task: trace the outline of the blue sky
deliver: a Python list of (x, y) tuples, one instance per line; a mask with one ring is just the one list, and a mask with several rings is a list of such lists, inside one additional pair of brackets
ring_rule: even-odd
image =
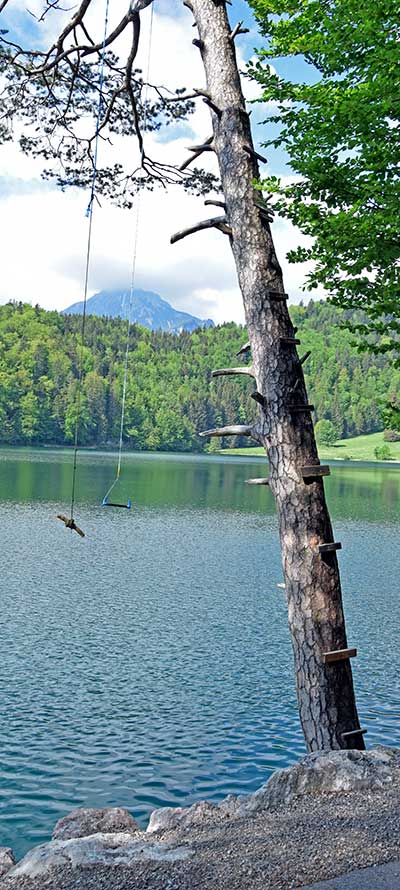
[[(47, 308), (61, 308), (81, 298), (87, 222), (84, 217), (88, 197), (74, 189), (62, 194), (40, 179), (40, 163), (21, 156), (16, 143), (0, 146), (0, 211), (7, 219), (0, 303), (10, 298), (38, 302)], [(219, 232), (201, 233), (171, 248), (168, 238), (174, 231), (209, 214), (200, 201), (175, 189), (144, 196), (141, 206), (141, 228), (136, 286), (157, 291), (177, 308), (217, 320), (243, 320), (243, 312), (229, 245)], [(200, 85), (203, 73), (198, 51), (191, 45), (193, 33), (191, 16), (178, 0), (155, 0), (153, 42), (150, 80), (160, 83), (168, 76), (170, 87)], [(89, 293), (109, 287), (127, 287), (130, 275), (133, 216), (103, 201), (100, 211), (96, 208)], [(187, 144), (205, 137), (210, 126), (206, 107), (199, 108), (187, 129), (171, 129), (150, 138), (152, 152), (167, 154), (169, 160), (184, 158)], [(286, 267), (285, 258), (286, 251), (294, 246), (296, 235), (288, 223), (278, 220), (274, 225), (273, 235), (286, 273), (286, 288), (295, 302), (302, 298), (301, 284), (304, 274), (302, 268)], [(242, 0), (234, 0), (228, 15), (233, 26), (240, 18), (251, 31), (237, 40), (239, 67), (243, 71), (256, 46), (262, 44), (250, 7)], [(33, 18), (26, 12), (25, 0), (14, 0), (9, 17), (1, 16), (0, 27), (8, 23), (18, 30), (18, 39), (30, 38), (34, 30)], [(297, 79), (313, 75), (301, 59), (272, 61), (278, 73), (288, 73)], [(267, 114), (265, 106), (254, 104), (252, 118), (254, 139), (258, 144), (268, 137), (267, 127), (257, 125)], [(282, 152), (268, 150), (268, 172), (287, 175), (286, 158)], [(95, 0), (94, 34), (101, 36), (105, 7), (104, 0)], [(138, 64), (143, 66), (149, 21), (149, 9), (142, 13), (142, 49)], [(132, 145), (127, 140), (116, 147), (117, 154), (131, 163)], [(41, 33), (44, 46), (53, 38), (49, 16)], [(124, 11), (127, 0), (111, 0), (114, 15)], [(255, 95), (255, 86), (243, 82), (248, 99)], [(31, 8), (42, 9), (42, 0), (31, 0)], [(21, 241), (24, 247), (25, 265), (19, 262)]]

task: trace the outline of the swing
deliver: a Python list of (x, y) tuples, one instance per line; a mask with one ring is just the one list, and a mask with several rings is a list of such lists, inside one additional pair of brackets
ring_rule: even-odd
[[(81, 394), (83, 378), (83, 349), (85, 342), (86, 308), (87, 302), (92, 234), (93, 208), (97, 175), (97, 167), (99, 132), (102, 110), (105, 58), (110, 0), (106, 0), (104, 33), (101, 56), (101, 63), (99, 85), (99, 99), (97, 113), (95, 148), (93, 166), (93, 173), (89, 203), (86, 212), (89, 222), (86, 257), (85, 277), (81, 335), (81, 350), (77, 394), (77, 409), (75, 427), (70, 518), (62, 514), (57, 514), (57, 518), (65, 523), (65, 527), (76, 532), (81, 538), (85, 537), (85, 533), (76, 524), (74, 518), (74, 511), (77, 468), (77, 460), (81, 407)], [(124, 503), (108, 500), (109, 496), (120, 478), (121, 472), (122, 450), (126, 397), (131, 321), (131, 314), (135, 277), (139, 222), (140, 192), (137, 201), (132, 263), (130, 294), (124, 368), (122, 402), (117, 470), (115, 479), (102, 500), (102, 506), (127, 509), (131, 509), (132, 503), (130, 498)], [(147, 83), (149, 79), (150, 60), (153, 22), (153, 6), (151, 12), (150, 30), (147, 67)], [(146, 127), (146, 113), (147, 107), (145, 103), (144, 131)]]
[[(128, 367), (130, 340), (132, 306), (134, 291), (139, 228), (140, 208), (140, 191), (138, 191), (136, 205), (131, 272), (130, 291), (128, 310), (127, 331), (124, 366), (122, 399), (117, 469), (115, 478), (110, 487), (104, 496), (102, 502), (102, 507), (109, 507), (127, 509), (131, 509), (132, 503), (130, 499), (125, 502), (110, 501), (109, 497), (114, 488), (120, 480), (121, 471), (124, 425), (126, 402)], [(147, 65), (146, 82), (148, 83), (149, 79), (152, 37), (153, 23), (153, 5), (151, 11)], [(147, 102), (145, 93), (143, 130), (146, 131)]]

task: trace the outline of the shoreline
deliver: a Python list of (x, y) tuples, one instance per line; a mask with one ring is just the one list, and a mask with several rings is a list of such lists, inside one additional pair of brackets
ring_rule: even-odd
[(352, 871), (400, 859), (400, 751), (382, 745), (368, 751), (347, 750), (319, 752), (303, 757), (294, 766), (276, 771), (256, 793), (237, 798), (231, 795), (218, 805), (203, 801), (188, 808), (166, 808), (154, 811), (146, 831), (141, 831), (127, 810), (76, 810), (58, 822), (51, 841), (30, 851), (22, 861), (2, 875), (1, 890), (161, 890), (288, 890), (297, 887), (308, 887), (318, 881), (339, 877)]
[[(226, 458), (247, 461), (268, 461), (264, 453), (251, 454), (259, 448), (249, 448), (247, 449), (222, 449), (216, 453), (175, 451), (131, 451), (127, 449), (123, 451), (123, 458), (144, 458), (148, 459), (160, 457), (174, 460), (181, 459), (204, 459), (208, 461)], [(9, 445), (2, 443), (0, 447), (0, 460), (3, 453), (10, 454), (14, 452), (22, 455), (31, 453), (69, 455), (73, 458), (74, 446), (60, 445)], [(355, 467), (400, 468), (400, 460), (389, 460), (363, 459), (343, 457), (325, 457), (321, 454), (319, 462), (334, 466), (339, 465), (348, 468)], [(118, 447), (105, 447), (88, 446), (79, 448), (78, 453), (86, 456), (93, 455), (101, 455), (105, 457), (115, 457), (118, 453)]]

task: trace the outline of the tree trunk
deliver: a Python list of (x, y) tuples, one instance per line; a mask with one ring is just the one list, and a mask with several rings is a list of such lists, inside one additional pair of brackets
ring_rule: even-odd
[(302, 469), (319, 463), (301, 363), (296, 350), (295, 334), (284, 299), (278, 297), (284, 293), (282, 272), (275, 253), (268, 218), (254, 203), (261, 198), (252, 185), (259, 172), (237, 66), (234, 44), (224, 2), (220, 0), (186, 0), (185, 5), (192, 9), (199, 34), (198, 46), (203, 59), (214, 134), (213, 146), (218, 159), (226, 210), (226, 229), (229, 234), (243, 300), (252, 356), (253, 370), (259, 396), (260, 423), (254, 434), (266, 449), (270, 468), (269, 485), (276, 501), (287, 599), (289, 624), (293, 646), (300, 718), (308, 750), (348, 748), (365, 748), (356, 708), (351, 668), (349, 658), (325, 662), (323, 653), (347, 649), (347, 644), (336, 550), (321, 553), (318, 546), (334, 540), (321, 476), (303, 475)]

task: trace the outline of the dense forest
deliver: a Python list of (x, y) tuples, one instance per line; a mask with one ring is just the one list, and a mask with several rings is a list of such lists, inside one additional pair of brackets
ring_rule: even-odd
[[(199, 431), (231, 422), (246, 422), (256, 414), (256, 407), (250, 395), (253, 388), (251, 378), (234, 377), (211, 379), (211, 369), (237, 364), (236, 354), (246, 339), (246, 331), (233, 322), (221, 326), (178, 335), (156, 332), (134, 325), (131, 330), (125, 437), (127, 447), (138, 450), (193, 451), (221, 447), (220, 440), (207, 443), (197, 435)], [(29, 305), (9, 303), (0, 307), (0, 444), (71, 444), (74, 436), (77, 384), (79, 373), (81, 318), (47, 311)], [(392, 368), (387, 357), (359, 354), (351, 344), (351, 335), (341, 327), (342, 311), (322, 302), (311, 302), (306, 306), (292, 307), (291, 315), (299, 330), (303, 351), (312, 350), (305, 367), (310, 398), (315, 406), (315, 420), (325, 418), (333, 421), (339, 438), (383, 429), (381, 410), (389, 400), (395, 401), (400, 391), (400, 370)], [(118, 442), (126, 329), (126, 321), (88, 316), (83, 356), (84, 378), (81, 406), (80, 444), (87, 446), (113, 445)], [(231, 447), (249, 442), (231, 437), (221, 444)]]

